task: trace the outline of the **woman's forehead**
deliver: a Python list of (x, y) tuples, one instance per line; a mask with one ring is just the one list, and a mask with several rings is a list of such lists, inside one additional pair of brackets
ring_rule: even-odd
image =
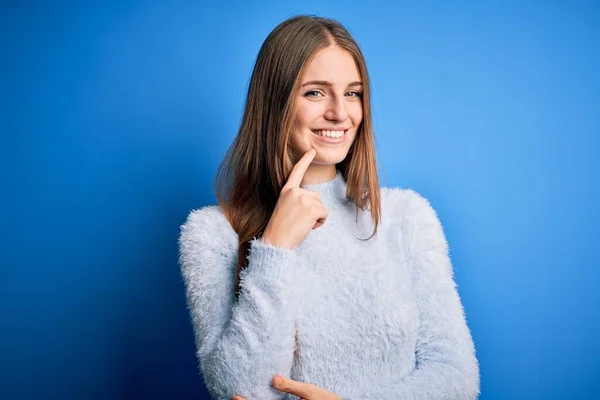
[(327, 82), (335, 86), (340, 85), (346, 86), (351, 83), (357, 82), (361, 80), (358, 68), (354, 59), (351, 53), (337, 46), (329, 46), (318, 51), (306, 67), (302, 79), (302, 84), (313, 81)]

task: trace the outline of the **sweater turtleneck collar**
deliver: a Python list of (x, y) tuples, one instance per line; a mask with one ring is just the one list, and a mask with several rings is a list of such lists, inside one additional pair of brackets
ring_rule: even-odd
[(331, 180), (319, 183), (305, 184), (301, 184), (302, 188), (320, 193), (322, 202), (327, 206), (330, 206), (334, 204), (343, 202), (346, 198), (346, 183), (340, 171), (336, 171), (336, 176)]

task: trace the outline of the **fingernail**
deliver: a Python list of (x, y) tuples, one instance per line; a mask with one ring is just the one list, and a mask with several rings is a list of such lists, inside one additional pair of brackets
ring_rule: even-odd
[(282, 377), (278, 376), (276, 376), (274, 380), (275, 386), (279, 386), (281, 385), (283, 381)]

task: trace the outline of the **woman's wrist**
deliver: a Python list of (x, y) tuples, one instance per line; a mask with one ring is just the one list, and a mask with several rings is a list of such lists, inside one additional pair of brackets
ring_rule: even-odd
[(295, 246), (291, 245), (292, 244), (281, 243), (278, 241), (273, 239), (267, 235), (264, 235), (259, 238), (260, 242), (268, 246), (281, 248), (289, 250), (293, 250)]

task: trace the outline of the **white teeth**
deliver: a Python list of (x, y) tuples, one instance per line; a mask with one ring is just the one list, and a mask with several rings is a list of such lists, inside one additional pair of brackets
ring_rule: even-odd
[(342, 137), (345, 131), (335, 131), (323, 130), (319, 130), (317, 131), (312, 131), (316, 134), (321, 136), (325, 136), (334, 138), (338, 138)]

